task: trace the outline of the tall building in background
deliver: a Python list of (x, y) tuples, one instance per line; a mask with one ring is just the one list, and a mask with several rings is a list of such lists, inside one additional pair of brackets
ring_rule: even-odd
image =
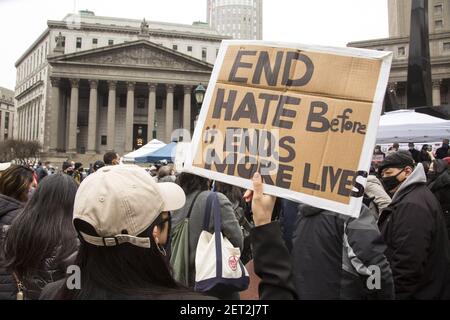
[(15, 110), (14, 101), (14, 91), (1, 87), (0, 88), (0, 142), (9, 139), (13, 139), (13, 119)]
[[(410, 32), (411, 4), (411, 0), (388, 0), (389, 37), (402, 37), (409, 36)], [(428, 0), (428, 9), (429, 31), (430, 34), (450, 30), (450, 2), (445, 0)]]
[(48, 21), (46, 30), (30, 46), (16, 62), (17, 74), (15, 92), (15, 102), (16, 110), (14, 132), (15, 138), (25, 140), (38, 140), (43, 146), (44, 157), (56, 164), (58, 158), (70, 157), (84, 163), (93, 162), (107, 151), (112, 150), (123, 154), (138, 148), (154, 138), (168, 142), (172, 141), (172, 131), (176, 129), (192, 130), (197, 112), (193, 92), (197, 84), (207, 85), (222, 40), (230, 38), (222, 35), (207, 25), (197, 23), (189, 25), (130, 19), (96, 16), (92, 11), (81, 11), (80, 14), (69, 14), (61, 21)]
[[(350, 47), (355, 47), (389, 51), (393, 51), (393, 62), (389, 79), (388, 90), (396, 96), (399, 107), (403, 108), (407, 107), (406, 90), (409, 51), (411, 11), (411, 0), (388, 0), (389, 38), (352, 42), (346, 45)], [(450, 1), (444, 0), (428, 0), (429, 42), (432, 78), (432, 100), (434, 106), (445, 105), (450, 104)]]
[(263, 36), (263, 7), (262, 0), (207, 0), (207, 21), (210, 26), (215, 29), (221, 34), (230, 36), (236, 39), (240, 39), (261, 40)]

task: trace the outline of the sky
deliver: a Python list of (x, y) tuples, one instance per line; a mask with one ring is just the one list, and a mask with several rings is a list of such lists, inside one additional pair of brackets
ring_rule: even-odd
[[(16, 73), (14, 64), (30, 45), (43, 33), (47, 26), (47, 20), (62, 20), (66, 14), (76, 12), (87, 9), (94, 12), (98, 16), (105, 16), (148, 20), (191, 24), (194, 21), (206, 21), (206, 0), (53, 0), (0, 0), (0, 35), (2, 42), (0, 49), (0, 86), (14, 90)], [(388, 23), (387, 0), (263, 0), (263, 40), (345, 47), (347, 43), (353, 41), (375, 39), (388, 37)]]

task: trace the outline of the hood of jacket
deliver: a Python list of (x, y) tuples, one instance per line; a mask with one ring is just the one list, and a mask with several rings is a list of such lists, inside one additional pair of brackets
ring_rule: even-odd
[(12, 211), (14, 211), (20, 209), (23, 205), (21, 202), (11, 197), (0, 194), (0, 218)]
[(407, 177), (405, 181), (401, 184), (398, 190), (397, 190), (392, 198), (392, 202), (399, 198), (407, 192), (411, 186), (418, 184), (426, 184), (427, 180), (423, 165), (419, 163), (411, 174), (411, 175)]

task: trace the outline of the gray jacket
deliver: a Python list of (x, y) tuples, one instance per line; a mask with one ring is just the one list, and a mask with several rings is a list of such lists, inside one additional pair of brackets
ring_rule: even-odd
[[(202, 230), (206, 203), (209, 191), (202, 191), (198, 196), (193, 207), (189, 221), (189, 257), (190, 283), (193, 288), (195, 281), (195, 263), (196, 247)], [(222, 232), (224, 236), (228, 238), (231, 243), (242, 251), (243, 247), (243, 235), (231, 203), (226, 196), (221, 193), (217, 193), (221, 209), (222, 227)], [(175, 226), (186, 218), (190, 207), (194, 198), (198, 191), (196, 191), (186, 196), (186, 204), (182, 209), (175, 211), (172, 217), (172, 226)], [(208, 232), (213, 232), (214, 228), (214, 219), (212, 216), (211, 218)]]
[[(378, 208), (378, 214), (382, 212), (391, 202), (391, 198), (386, 192), (383, 187), (382, 183), (380, 181), (377, 177), (373, 175), (369, 175), (367, 179), (367, 183), (366, 185), (365, 192), (370, 198), (374, 198), (373, 200)], [(371, 206), (368, 208), (372, 210)], [(378, 215), (376, 218), (378, 219)]]

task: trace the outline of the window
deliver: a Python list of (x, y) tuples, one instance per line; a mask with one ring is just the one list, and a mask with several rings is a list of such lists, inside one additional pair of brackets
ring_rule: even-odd
[(202, 60), (205, 61), (206, 61), (207, 57), (207, 48), (202, 48)]
[(95, 45), (99, 44), (98, 43), (98, 39), (97, 38), (93, 38), (92, 40), (92, 44)]
[(113, 45), (114, 44), (114, 40), (108, 40), (108, 45)]
[(443, 5), (441, 4), (437, 5), (435, 5), (434, 8), (434, 14), (437, 15), (441, 15), (443, 11)]
[(106, 135), (102, 135), (101, 138), (101, 145), (107, 145), (107, 136)]
[(443, 26), (443, 21), (441, 20), (436, 20), (435, 23), (435, 28), (442, 28)]
[(188, 52), (192, 52), (193, 49), (192, 46), (188, 46), (187, 49)]
[(77, 49), (81, 49), (82, 45), (82, 39), (81, 37), (77, 37), (76, 40), (76, 47)]
[(405, 56), (405, 47), (399, 47), (398, 50), (398, 56)]
[(450, 51), (450, 42), (444, 42), (443, 45), (443, 50), (446, 51)]
[(173, 45), (172, 48), (173, 50), (177, 51), (178, 50), (178, 46), (177, 45)]

